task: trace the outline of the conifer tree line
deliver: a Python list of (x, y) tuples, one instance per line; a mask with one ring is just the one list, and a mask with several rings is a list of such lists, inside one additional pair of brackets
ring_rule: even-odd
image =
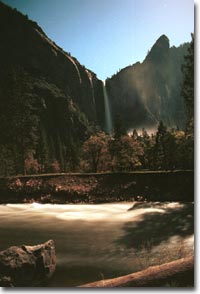
[[(157, 130), (154, 134), (150, 134), (143, 128), (139, 134), (135, 129), (128, 135), (123, 127), (120, 117), (116, 115), (113, 132), (111, 136), (100, 130), (91, 127), (86, 118), (73, 103), (71, 98), (60, 91), (55, 85), (48, 83), (43, 79), (36, 79), (29, 75), (26, 70), (18, 66), (11, 66), (0, 70), (0, 176), (62, 172), (118, 172), (140, 170), (160, 170), (193, 169), (194, 165), (194, 38), (192, 34), (192, 41), (185, 59), (185, 63), (182, 68), (183, 76), (182, 95), (184, 99), (187, 112), (187, 121), (185, 130), (169, 129), (160, 121)], [(42, 90), (34, 90), (39, 88), (42, 83)]]
[(81, 162), (81, 170), (89, 172), (104, 172), (108, 171), (117, 172), (128, 172), (136, 170), (170, 170), (193, 169), (193, 154), (190, 148), (191, 143), (185, 132), (183, 131), (172, 129), (167, 129), (162, 122), (160, 122), (156, 133), (149, 135), (145, 129), (143, 128), (140, 134), (135, 130), (133, 130), (132, 134), (120, 134), (114, 133), (113, 138), (101, 132), (90, 137), (83, 145), (83, 156)]

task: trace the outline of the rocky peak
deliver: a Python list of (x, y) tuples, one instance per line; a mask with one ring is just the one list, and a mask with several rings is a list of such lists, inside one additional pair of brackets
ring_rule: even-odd
[(162, 120), (166, 126), (170, 126), (183, 128), (185, 123), (185, 113), (184, 102), (180, 92), (180, 87), (182, 80), (181, 66), (184, 61), (184, 56), (187, 50), (187, 43), (177, 48), (175, 47), (169, 48), (169, 39), (163, 34), (153, 45), (146, 58), (143, 63), (137, 63), (122, 70), (110, 79), (107, 80), (107, 87), (111, 105), (112, 113), (120, 113), (123, 122), (128, 129), (136, 128), (149, 127), (156, 128), (159, 121)]
[(163, 34), (164, 35), (160, 36), (151, 49), (146, 58), (145, 61), (149, 61), (155, 64), (158, 64), (163, 63), (164, 60), (165, 62), (169, 54), (169, 50), (170, 46), (169, 44), (169, 40), (167, 36)]
[(169, 41), (168, 37), (164, 34), (160, 36), (157, 40), (155, 44), (167, 44), (168, 47), (169, 45)]

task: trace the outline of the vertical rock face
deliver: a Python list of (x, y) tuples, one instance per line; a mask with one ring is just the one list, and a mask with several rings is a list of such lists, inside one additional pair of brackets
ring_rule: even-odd
[(188, 48), (188, 44), (184, 44), (177, 48), (169, 46), (169, 39), (163, 34), (156, 42), (146, 57), (143, 63), (137, 63), (131, 66), (125, 68), (115, 75), (108, 79), (106, 84), (111, 102), (113, 114), (120, 113), (123, 120), (127, 127), (155, 127), (161, 119), (167, 126), (170, 126), (184, 128), (185, 118), (184, 102), (180, 92), (182, 80), (181, 66), (184, 61), (184, 56)]
[[(33, 138), (28, 142), (36, 142), (26, 153), (26, 160), (30, 154), (36, 159), (42, 170), (48, 171), (52, 171), (52, 164), (57, 163), (59, 171), (73, 171), (77, 169), (79, 158), (79, 152), (83, 142), (90, 136), (95, 126), (99, 129), (104, 129), (104, 103), (102, 82), (97, 78), (96, 74), (82, 66), (71, 54), (66, 52), (49, 39), (36, 22), (31, 21), (15, 9), (13, 9), (0, 2), (0, 25), (1, 29), (0, 56), (0, 131), (2, 142), (1, 146), (4, 150), (8, 150), (8, 141), (12, 141), (12, 149), (15, 149), (17, 140), (13, 141), (14, 135), (10, 135), (11, 140), (6, 139), (5, 129), (10, 129), (9, 122), (15, 128), (14, 133), (17, 134), (16, 123), (11, 123), (12, 119), (18, 115), (22, 117), (23, 113), (27, 113), (28, 107), (36, 119), (31, 118), (29, 125), (31, 130), (29, 134), (35, 133)], [(20, 167), (13, 163), (16, 157), (12, 155), (21, 153), (16, 151), (6, 157), (9, 162), (8, 174), (24, 173)], [(4, 170), (3, 174), (7, 174), (7, 166), (6, 171), (2, 167), (0, 171)], [(0, 165), (3, 162), (0, 156)], [(26, 112), (20, 109), (26, 108)], [(26, 129), (26, 123), (22, 124)], [(25, 133), (20, 131), (21, 134)]]
[[(57, 150), (51, 152), (57, 160), (61, 161), (58, 155), (59, 151), (59, 145), (65, 150), (78, 149), (90, 132), (90, 126), (98, 125), (101, 129), (105, 129), (105, 110), (102, 81), (97, 78), (96, 74), (83, 66), (73, 57), (53, 42), (34, 21), (30, 21), (26, 16), (0, 2), (0, 22), (1, 32), (0, 55), (0, 89), (1, 91), (5, 83), (9, 84), (9, 91), (14, 93), (16, 89), (9, 81), (10, 71), (14, 68), (23, 68), (29, 78), (29, 84), (28, 95), (37, 101), (37, 113), (44, 133), (48, 143), (52, 150)], [(161, 119), (166, 125), (183, 127), (185, 113), (183, 100), (180, 94), (180, 87), (182, 79), (181, 66), (188, 44), (170, 48), (168, 38), (163, 34), (153, 46), (143, 63), (137, 63), (125, 68), (107, 80), (106, 86), (108, 93), (113, 119), (119, 112), (127, 128), (155, 126)], [(0, 92), (0, 100), (7, 100), (6, 95)], [(3, 110), (0, 109), (0, 117)], [(60, 144), (57, 144), (59, 138)]]
[(0, 286), (4, 287), (5, 286), (23, 287), (24, 286), (36, 286), (41, 285), (54, 273), (56, 265), (56, 259), (54, 241), (50, 240), (44, 244), (33, 246), (23, 246), (19, 247), (13, 246), (4, 251), (0, 252)]
[[(20, 65), (33, 77), (39, 78), (42, 84), (43, 79), (48, 83), (53, 84), (57, 87), (76, 104), (80, 111), (84, 113), (88, 120), (100, 125), (104, 123), (101, 116), (97, 114), (99, 104), (103, 108), (103, 94), (101, 85), (102, 83), (93, 72), (88, 70), (77, 61), (71, 54), (64, 51), (46, 36), (42, 29), (38, 26), (36, 22), (30, 21), (27, 17), (3, 4), (4, 3), (0, 3), (0, 17), (1, 35), (0, 58), (1, 66), (16, 65)], [(92, 81), (93, 89), (91, 86), (91, 80)]]

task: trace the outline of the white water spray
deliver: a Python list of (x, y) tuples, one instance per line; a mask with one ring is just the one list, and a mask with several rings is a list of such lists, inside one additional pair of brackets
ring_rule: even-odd
[(108, 134), (112, 134), (112, 120), (110, 108), (110, 105), (107, 92), (105, 85), (105, 80), (103, 83), (103, 91), (104, 97), (105, 113), (105, 125), (106, 131)]

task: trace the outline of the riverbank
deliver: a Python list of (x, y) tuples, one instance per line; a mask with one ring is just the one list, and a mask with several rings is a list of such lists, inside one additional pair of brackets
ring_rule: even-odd
[(85, 174), (56, 174), (24, 176), (19, 176), (0, 178), (0, 204), (13, 203), (28, 203), (32, 202), (47, 203), (56, 203), (60, 204), (69, 203), (103, 203), (121, 201), (145, 200), (150, 201), (194, 201), (194, 171), (139, 171), (141, 172), (121, 173), (107, 173)]

